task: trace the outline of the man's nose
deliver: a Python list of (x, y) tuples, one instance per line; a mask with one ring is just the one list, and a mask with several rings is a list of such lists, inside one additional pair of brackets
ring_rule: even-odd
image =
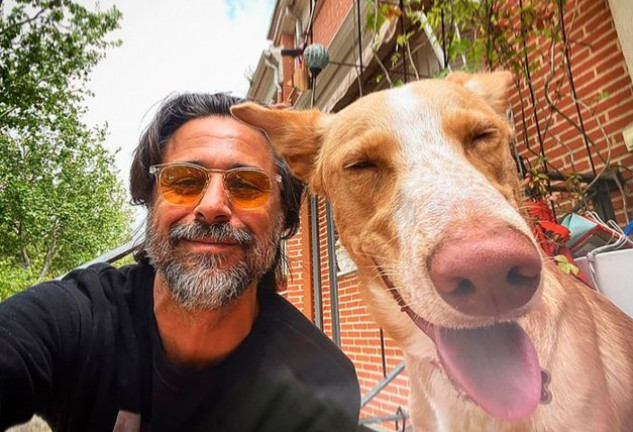
[(225, 222), (229, 220), (232, 214), (231, 208), (228, 195), (224, 187), (223, 179), (222, 175), (215, 174), (210, 176), (209, 183), (204, 194), (194, 210), (197, 219), (201, 219), (208, 223), (214, 223)]

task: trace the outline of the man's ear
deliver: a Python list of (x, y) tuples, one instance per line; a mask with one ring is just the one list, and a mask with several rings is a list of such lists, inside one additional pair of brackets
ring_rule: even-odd
[(513, 82), (513, 77), (511, 73), (507, 71), (496, 71), (488, 73), (469, 74), (464, 72), (453, 72), (446, 77), (446, 80), (459, 84), (483, 98), (496, 112), (505, 117), (509, 106), (508, 98), (509, 92)]
[(267, 135), (278, 154), (285, 159), (294, 175), (309, 185), (317, 192), (319, 188), (318, 181), (315, 177), (316, 161), (321, 148), (325, 126), (329, 116), (316, 110), (299, 111), (283, 109), (270, 109), (251, 102), (248, 102), (231, 107), (231, 115), (247, 124), (260, 129)]

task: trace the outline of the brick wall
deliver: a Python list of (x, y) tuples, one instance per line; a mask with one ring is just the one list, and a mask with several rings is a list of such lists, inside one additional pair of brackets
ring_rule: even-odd
[[(402, 361), (402, 352), (388, 336), (384, 335), (385, 359), (385, 368), (383, 369), (380, 329), (370, 316), (360, 294), (356, 273), (351, 273), (339, 279), (339, 297), (341, 321), (341, 346), (354, 363), (356, 367), (362, 395), (367, 395), (369, 391)], [(406, 411), (408, 403), (408, 378), (406, 369), (382, 393), (368, 404), (361, 412), (361, 417), (374, 417), (395, 414), (399, 407)]]
[[(292, 84), (292, 73), (294, 69), (295, 60), (291, 57), (286, 56), (282, 58), (283, 71), (284, 75), (282, 83), (282, 89), (283, 95), (279, 95), (279, 99), (278, 102), (291, 103), (294, 93), (295, 93)], [(280, 42), (282, 47), (290, 49), (295, 48), (294, 35), (286, 34), (282, 34)]]
[(317, 8), (317, 13), (313, 25), (313, 42), (321, 44), (325, 46), (329, 46), (334, 36), (338, 31), (345, 17), (354, 6), (354, 0), (322, 0)]
[(287, 277), (286, 289), (281, 293), (311, 320), (314, 321), (314, 313), (311, 276), (312, 278), (311, 263), (310, 242), (311, 242), (308, 204), (306, 199), (301, 207), (299, 231), (290, 239), (286, 241)]
[(298, 233), (286, 242), (286, 257), (288, 265), (287, 288), (285, 294), (287, 298), (291, 302), (303, 312), (306, 308), (306, 303), (304, 297), (303, 286), (304, 280), (309, 274), (309, 259), (307, 263), (303, 253), (303, 244), (309, 241), (302, 228)]
[[(574, 0), (567, 2), (565, 20), (567, 33), (570, 41), (570, 64), (581, 113), (588, 137), (596, 144), (590, 146), (594, 167), (598, 173), (602, 170), (608, 157), (608, 142), (611, 142), (610, 167), (622, 166), (622, 176), (627, 180), (632, 178), (630, 169), (633, 165), (633, 155), (625, 147), (622, 133), (625, 127), (633, 124), (633, 89), (630, 77), (616, 32), (612, 16), (606, 0)], [(561, 44), (557, 44), (551, 74), (549, 44), (539, 40), (530, 40), (530, 46), (541, 48), (534, 51), (530, 59), (533, 64), (532, 80), (536, 102), (538, 122), (544, 145), (546, 158), (554, 168), (566, 173), (573, 171), (585, 174), (593, 174), (588, 152), (582, 134), (560, 115), (552, 110), (546, 103), (544, 91), (546, 80), (551, 82), (550, 96), (556, 97), (556, 89), (560, 82), (560, 94), (555, 104), (565, 116), (580, 124), (577, 108), (571, 95), (571, 89), (562, 53)], [(538, 166), (538, 133), (529, 90), (524, 81), (511, 97), (519, 151), (533, 166)], [(624, 224), (623, 202), (619, 193), (613, 192), (612, 201), (620, 223)], [(630, 202), (633, 195), (631, 188), (624, 188)], [(521, 102), (527, 117), (523, 125)], [(563, 207), (569, 203), (563, 200)]]

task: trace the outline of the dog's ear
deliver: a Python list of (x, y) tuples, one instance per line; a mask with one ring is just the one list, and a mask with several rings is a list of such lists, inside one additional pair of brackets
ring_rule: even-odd
[(509, 107), (508, 95), (513, 82), (513, 77), (511, 73), (507, 71), (494, 71), (496, 72), (471, 74), (460, 72), (453, 72), (446, 77), (446, 80), (462, 85), (466, 88), (478, 95), (488, 102), (496, 112), (503, 116), (505, 116)]
[(325, 128), (329, 116), (316, 110), (270, 109), (251, 102), (248, 102), (231, 107), (231, 114), (239, 120), (263, 131), (268, 137), (278, 154), (285, 159), (294, 175), (309, 185), (316, 193), (320, 188), (315, 175), (315, 162), (321, 147)]

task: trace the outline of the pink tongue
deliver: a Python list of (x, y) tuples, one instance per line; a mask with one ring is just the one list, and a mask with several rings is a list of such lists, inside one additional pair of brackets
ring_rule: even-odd
[(536, 352), (529, 338), (519, 325), (512, 323), (503, 323), (490, 327), (471, 329), (452, 329), (436, 327), (435, 333), (438, 352), (445, 369), (452, 380), (457, 384), (486, 412), (497, 419), (509, 421), (519, 420), (533, 412), (539, 403), (541, 394), (541, 372)]

